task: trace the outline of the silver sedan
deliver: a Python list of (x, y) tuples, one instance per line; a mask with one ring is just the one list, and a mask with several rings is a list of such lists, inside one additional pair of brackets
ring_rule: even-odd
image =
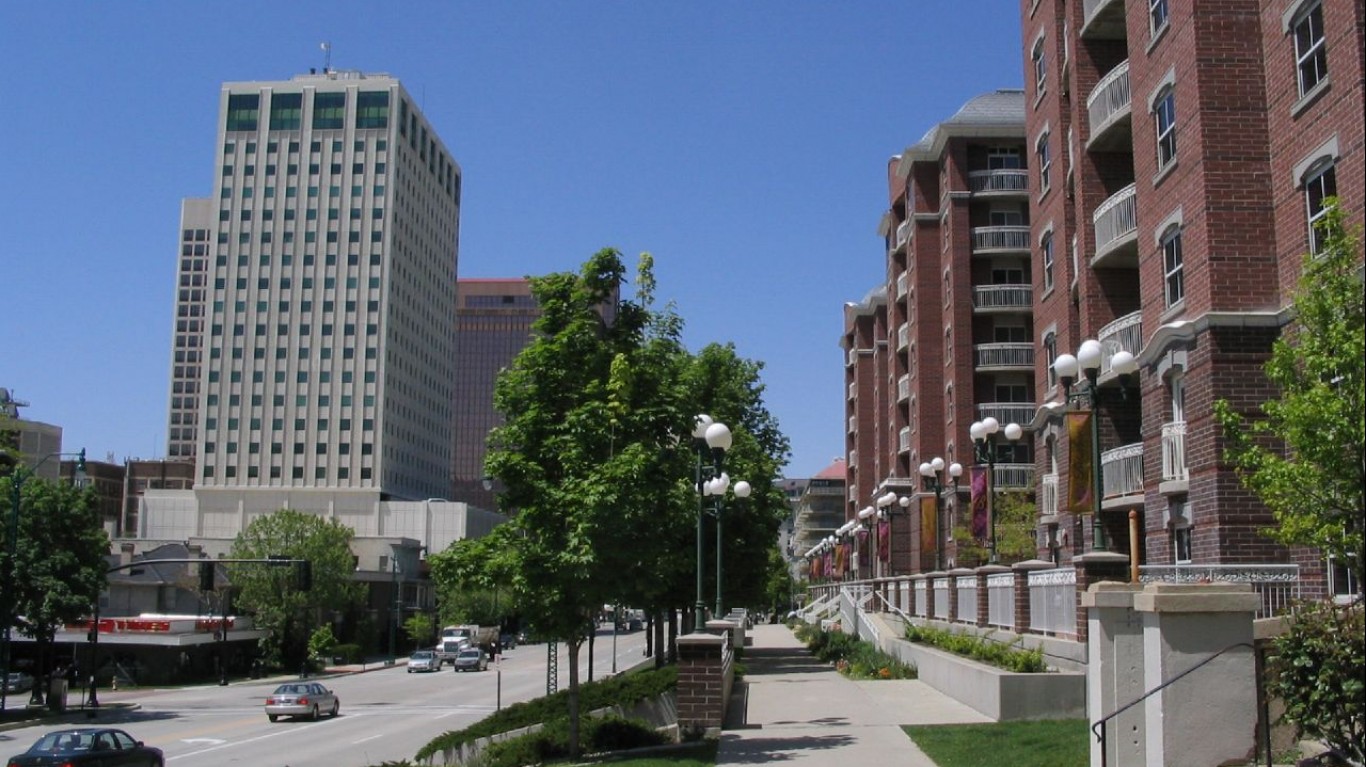
[(280, 716), (305, 717), (315, 721), (324, 712), (333, 717), (339, 713), (339, 698), (331, 691), (319, 683), (300, 682), (279, 685), (267, 698), (265, 704), (265, 712), (270, 722), (275, 722)]

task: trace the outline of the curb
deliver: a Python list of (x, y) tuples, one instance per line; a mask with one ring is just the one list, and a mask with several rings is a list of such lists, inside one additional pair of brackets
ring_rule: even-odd
[(0, 732), (23, 728), (42, 723), (74, 723), (97, 719), (101, 712), (111, 712), (122, 713), (140, 710), (140, 703), (112, 703), (100, 705), (96, 708), (69, 708), (62, 712), (54, 712), (44, 709), (37, 709), (25, 713), (21, 718), (0, 722)]

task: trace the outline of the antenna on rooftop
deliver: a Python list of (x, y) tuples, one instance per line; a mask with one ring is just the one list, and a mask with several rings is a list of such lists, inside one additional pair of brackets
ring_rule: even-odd
[(330, 69), (331, 46), (331, 42), (322, 42), (320, 46), (321, 49), (324, 53), (324, 58), (323, 73), (325, 74), (329, 73)]

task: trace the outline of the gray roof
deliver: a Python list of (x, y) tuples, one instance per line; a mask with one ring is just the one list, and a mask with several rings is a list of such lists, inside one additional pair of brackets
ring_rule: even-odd
[(1022, 136), (1025, 128), (1025, 98), (1023, 89), (999, 89), (975, 97), (966, 102), (953, 116), (931, 128), (918, 142), (907, 149), (906, 154), (919, 156), (936, 155), (949, 135), (970, 135), (979, 131), (995, 136), (1004, 131), (1018, 131)]

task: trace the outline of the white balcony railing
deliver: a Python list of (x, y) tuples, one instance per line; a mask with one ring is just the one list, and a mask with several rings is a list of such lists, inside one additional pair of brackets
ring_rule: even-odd
[(856, 385), (851, 382), (847, 387), (847, 399), (851, 400), (855, 399), (856, 395)]
[(846, 366), (852, 366), (856, 363), (857, 359), (857, 349), (851, 349), (847, 351), (846, 360)]
[(895, 243), (898, 248), (906, 243), (909, 233), (910, 221), (905, 221), (897, 226), (895, 234)]
[(908, 289), (908, 275), (904, 272), (896, 278), (896, 298), (901, 299), (907, 295)]
[(857, 421), (856, 416), (850, 416), (848, 419), (848, 432), (852, 434), (857, 432)]
[(1041, 475), (1039, 501), (1040, 515), (1052, 516), (1060, 513), (1060, 489), (1059, 475), (1055, 473)]
[(1016, 423), (1025, 426), (1031, 422), (1037, 410), (1035, 402), (1009, 402), (1007, 403), (980, 403), (976, 405), (977, 420), (982, 420), (988, 417), (993, 417), (1002, 425)]
[(910, 450), (911, 436), (911, 431), (909, 427), (903, 427), (899, 430), (898, 439), (898, 446), (899, 452), (907, 452)]
[(907, 401), (910, 396), (910, 378), (908, 374), (900, 377), (898, 380), (897, 390), (898, 402)]
[(1130, 113), (1131, 105), (1129, 63), (1126, 59), (1104, 76), (1097, 84), (1088, 97), (1087, 104), (1089, 118), (1090, 134), (1093, 138), (1104, 132), (1108, 127)]
[(1111, 360), (1116, 353), (1122, 350), (1127, 351), (1137, 357), (1143, 349), (1142, 311), (1136, 311), (1108, 323), (1096, 336), (1102, 348), (1101, 375), (1111, 371)]
[(1144, 486), (1143, 471), (1143, 444), (1139, 442), (1126, 445), (1106, 451), (1101, 456), (1101, 466), (1104, 498), (1116, 498), (1142, 494)]
[(1162, 481), (1188, 481), (1188, 472), (1185, 455), (1185, 447), (1186, 421), (1180, 421), (1163, 424), (1161, 437), (1162, 451)]
[(998, 193), (1011, 193), (1026, 194), (1028, 190), (1028, 171), (1024, 169), (996, 169), (973, 171), (969, 172), (969, 179), (970, 191), (975, 194)]
[(1096, 254), (1093, 260), (1098, 259), (1130, 236), (1135, 234), (1137, 229), (1136, 189), (1134, 184), (1130, 184), (1103, 202), (1093, 214)]
[(974, 308), (979, 310), (996, 309), (1028, 310), (1033, 308), (1033, 293), (1032, 286), (1027, 284), (1001, 284), (999, 285), (982, 285), (974, 286)]
[(1000, 343), (978, 344), (974, 345), (975, 367), (979, 368), (996, 367), (1034, 368), (1034, 348), (1032, 343), (1025, 343)]
[(993, 478), (993, 487), (997, 490), (1021, 490), (1028, 489), (1032, 484), (1034, 469), (1033, 464), (1019, 464), (997, 463), (994, 467)]
[(905, 350), (909, 344), (909, 328), (908, 324), (904, 323), (897, 328), (897, 347), (898, 351)]
[(1028, 226), (1010, 226), (995, 226), (973, 227), (972, 233), (973, 252), (984, 251), (1030, 251), (1030, 230)]

